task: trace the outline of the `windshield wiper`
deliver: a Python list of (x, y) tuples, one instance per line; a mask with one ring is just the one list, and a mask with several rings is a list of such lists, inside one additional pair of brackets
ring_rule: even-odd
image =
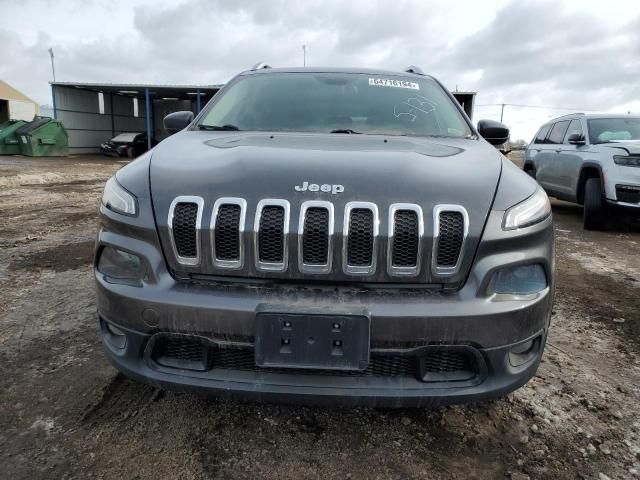
[(351, 129), (334, 129), (336, 130), (332, 130), (328, 133), (335, 134), (358, 134), (362, 133)]
[(238, 131), (241, 129), (240, 128), (234, 125), (226, 124), (221, 126), (200, 124), (198, 127), (199, 130), (218, 131)]

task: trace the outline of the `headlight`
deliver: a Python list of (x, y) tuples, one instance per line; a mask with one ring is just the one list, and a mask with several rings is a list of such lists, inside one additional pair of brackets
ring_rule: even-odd
[(523, 201), (507, 210), (505, 213), (502, 226), (504, 230), (511, 230), (532, 225), (541, 221), (550, 215), (551, 209), (549, 200), (545, 192), (539, 187), (535, 193)]
[(613, 157), (614, 161), (617, 165), (626, 166), (636, 167), (640, 167), (640, 156), (636, 155), (628, 156), (624, 156), (614, 155)]
[(106, 183), (102, 199), (103, 205), (113, 211), (123, 214), (133, 216), (137, 214), (136, 202), (136, 198), (122, 187), (120, 185), (113, 175)]

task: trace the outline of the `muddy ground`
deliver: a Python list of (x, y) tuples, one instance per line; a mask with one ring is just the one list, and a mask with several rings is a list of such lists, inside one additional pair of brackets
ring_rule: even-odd
[(332, 409), (259, 404), (200, 397), (180, 392), (158, 390), (123, 378), (107, 363), (97, 336), (94, 290), (90, 265), (98, 204), (103, 182), (124, 163), (111, 159), (83, 157), (61, 160), (0, 157), (0, 479), (102, 478), (109, 479), (239, 478), (383, 478), (562, 478), (636, 478), (640, 462), (640, 227), (618, 218), (607, 232), (584, 232), (581, 226), (581, 207), (554, 201), (557, 242), (557, 294), (549, 343), (539, 373), (529, 384), (500, 401), (430, 410)]

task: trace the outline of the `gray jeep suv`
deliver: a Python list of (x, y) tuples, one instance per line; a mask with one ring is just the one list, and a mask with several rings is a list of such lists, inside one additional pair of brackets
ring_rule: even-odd
[(505, 143), (509, 131), (497, 122), (483, 121), (476, 130), (450, 93), (438, 81), (413, 67), (406, 72), (325, 68), (283, 69), (261, 68), (243, 72), (230, 81), (194, 119), (192, 112), (176, 112), (165, 118), (165, 128), (175, 134), (116, 173), (105, 185), (95, 259), (99, 322), (105, 351), (112, 364), (127, 375), (154, 385), (239, 395), (261, 400), (389, 406), (428, 405), (494, 398), (518, 388), (535, 374), (542, 355), (550, 320), (554, 280), (554, 245), (549, 200), (537, 183), (490, 146)]
[(553, 197), (584, 205), (583, 221), (585, 229), (600, 229), (603, 225), (608, 208), (624, 208), (640, 216), (640, 117), (628, 115), (595, 115), (573, 114), (555, 119), (542, 126), (526, 150), (524, 168)]

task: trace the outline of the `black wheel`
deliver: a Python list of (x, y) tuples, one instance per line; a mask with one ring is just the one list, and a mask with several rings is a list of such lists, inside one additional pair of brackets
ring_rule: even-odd
[(585, 230), (600, 230), (603, 226), (605, 218), (605, 203), (603, 198), (601, 182), (600, 178), (589, 178), (586, 182), (585, 187), (584, 204), (583, 223)]
[(133, 146), (129, 146), (126, 151), (128, 159), (129, 158), (134, 158), (135, 154)]

